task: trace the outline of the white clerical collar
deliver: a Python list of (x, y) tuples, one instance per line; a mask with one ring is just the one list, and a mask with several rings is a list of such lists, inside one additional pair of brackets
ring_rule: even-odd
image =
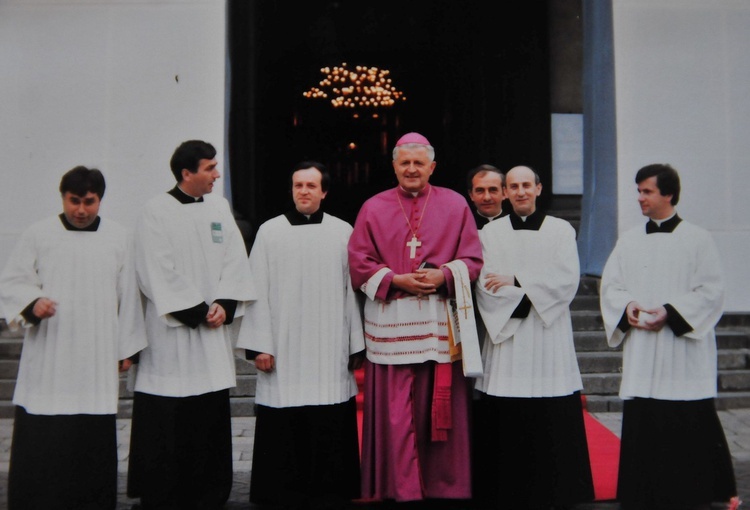
[(202, 197), (196, 197), (186, 192), (178, 185), (177, 184), (178, 189), (185, 195), (195, 200), (196, 201), (197, 201)]
[(405, 193), (412, 195), (413, 197), (417, 197), (419, 193), (425, 189), (426, 189), (426, 187), (419, 191), (415, 191), (413, 192), (405, 190), (402, 186), (399, 186), (400, 189)]
[(676, 210), (673, 214), (666, 218), (657, 220), (655, 219), (651, 219), (656, 225), (660, 227), (662, 224), (662, 223), (667, 221), (673, 218), (677, 213)]

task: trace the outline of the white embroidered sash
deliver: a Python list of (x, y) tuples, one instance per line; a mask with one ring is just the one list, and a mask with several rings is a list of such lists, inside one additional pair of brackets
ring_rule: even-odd
[(481, 377), (483, 373), (482, 363), (471, 289), (471, 283), (466, 264), (462, 261), (456, 260), (443, 265), (452, 271), (456, 298), (449, 300), (448, 315), (449, 328), (456, 346), (460, 345), (461, 349), (464, 375), (468, 377)]

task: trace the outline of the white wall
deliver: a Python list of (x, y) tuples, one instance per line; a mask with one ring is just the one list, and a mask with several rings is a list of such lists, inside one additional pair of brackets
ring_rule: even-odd
[(750, 2), (743, 0), (613, 0), (618, 156), (618, 228), (620, 232), (642, 222), (634, 180), (635, 172), (644, 165), (652, 163), (670, 163), (681, 173), (682, 191), (677, 209), (681, 217), (711, 230), (722, 254), (727, 283), (726, 312), (750, 312), (750, 266), (748, 262), (750, 255), (750, 117)]
[[(175, 181), (169, 169), (169, 159), (176, 146), (184, 140), (196, 138), (211, 142), (220, 153), (217, 157), (222, 162), (224, 142), (225, 0), (0, 0), (0, 134), (0, 267), (3, 267), (20, 232), (37, 219), (62, 212), (58, 184), (62, 173), (79, 164), (100, 168), (106, 177), (107, 187), (100, 213), (130, 226), (145, 200), (172, 187)], [(220, 185), (214, 192), (222, 193)]]

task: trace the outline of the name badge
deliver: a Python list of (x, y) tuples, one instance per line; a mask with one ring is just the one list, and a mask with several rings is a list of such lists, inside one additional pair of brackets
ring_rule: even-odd
[(211, 222), (211, 231), (212, 239), (214, 243), (223, 243), (223, 236), (222, 227), (221, 223), (217, 222)]

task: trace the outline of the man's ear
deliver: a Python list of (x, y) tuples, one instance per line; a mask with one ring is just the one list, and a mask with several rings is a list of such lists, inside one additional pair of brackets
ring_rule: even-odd
[(192, 173), (187, 169), (183, 168), (181, 171), (181, 173), (182, 181), (186, 181)]

